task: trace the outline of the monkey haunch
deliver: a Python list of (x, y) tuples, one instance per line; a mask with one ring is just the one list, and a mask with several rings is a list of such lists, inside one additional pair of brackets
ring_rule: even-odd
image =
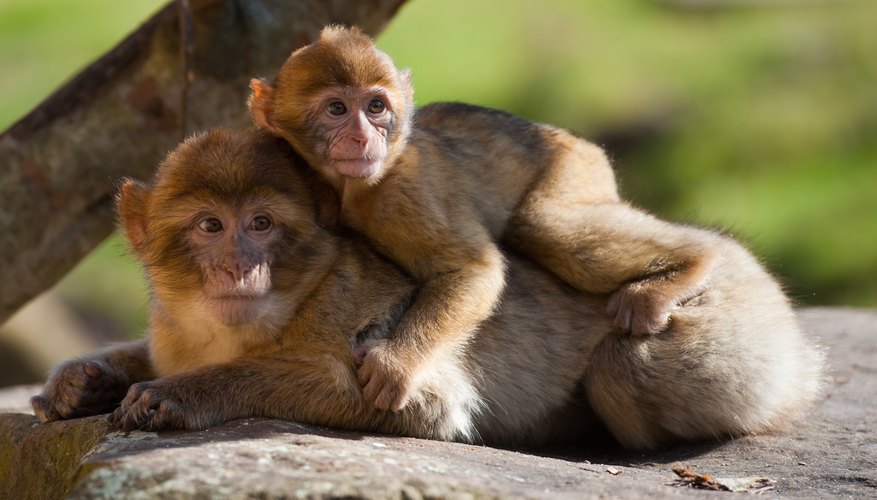
[(369, 38), (356, 29), (328, 27), (318, 41), (293, 53), (280, 71), (274, 84), (261, 80), (252, 81), (251, 113), (258, 126), (286, 140), (330, 183), (341, 197), (341, 221), (372, 239), (381, 252), (400, 265), (423, 286), (414, 302), (385, 343), (372, 344), (359, 374), (367, 398), (380, 408), (400, 409), (432, 366), (432, 356), (465, 343), (469, 333), (488, 317), (498, 301), (504, 285), (505, 262), (495, 242), (501, 239), (578, 289), (611, 297), (608, 307), (619, 327), (637, 334), (655, 333), (667, 327), (672, 309), (703, 290), (717, 255), (711, 238), (693, 229), (683, 238), (680, 227), (668, 232), (668, 225), (619, 202), (612, 169), (601, 149), (560, 129), (526, 121), (501, 112), (458, 104), (429, 105), (415, 112), (409, 73), (398, 71), (389, 56), (378, 50)]
[(354, 354), (359, 345), (385, 338), (418, 289), (414, 281), (355, 235), (328, 230), (319, 224), (334, 197), (315, 195), (314, 180), (284, 142), (263, 135), (216, 130), (188, 140), (165, 160), (151, 186), (126, 181), (118, 198), (119, 216), (132, 248), (145, 267), (152, 292), (149, 339), (119, 346), (60, 365), (51, 375), (43, 393), (31, 400), (41, 422), (99, 413), (120, 404), (111, 417), (122, 429), (201, 428), (235, 418), (260, 416), (420, 437), (504, 445), (537, 444), (586, 438), (595, 413), (626, 446), (645, 448), (674, 440), (718, 437), (770, 430), (802, 410), (816, 397), (821, 357), (800, 335), (788, 303), (776, 284), (744, 249), (728, 238), (704, 232), (719, 250), (709, 287), (674, 311), (674, 320), (660, 336), (624, 336), (606, 314), (606, 298), (576, 291), (520, 257), (510, 257), (508, 284), (496, 311), (467, 342), (430, 357), (429, 377), (419, 381), (422, 388), (401, 412), (380, 411), (363, 398), (356, 376)]

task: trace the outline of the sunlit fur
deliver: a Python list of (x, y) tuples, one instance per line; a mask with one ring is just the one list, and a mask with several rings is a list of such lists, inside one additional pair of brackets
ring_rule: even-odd
[[(414, 110), (413, 91), (408, 73), (396, 71), (393, 61), (383, 52), (375, 51), (371, 39), (356, 28), (332, 26), (323, 30), (316, 42), (296, 50), (280, 70), (273, 85), (254, 85), (254, 92), (272, 93), (260, 96), (271, 100), (271, 108), (265, 110), (283, 138), (290, 142), (309, 164), (321, 171), (324, 176), (332, 177), (336, 175), (326, 160), (326, 130), (313, 124), (320, 122), (315, 115), (321, 110), (313, 104), (322, 99), (321, 93), (329, 86), (344, 89), (381, 88), (389, 94), (388, 104), (392, 111), (393, 120), (391, 130), (386, 142), (387, 150), (385, 162), (391, 165), (402, 152), (411, 131)], [(385, 172), (377, 172), (368, 182), (376, 182)]]
[[(315, 221), (316, 207), (290, 203), (297, 193), (307, 189), (291, 172), (290, 164), (295, 161), (294, 154), (285, 144), (265, 135), (247, 136), (221, 129), (189, 140), (168, 156), (159, 168), (154, 185), (146, 186), (129, 181), (123, 187), (119, 203), (120, 221), (128, 232), (134, 252), (143, 263), (149, 280), (153, 303), (151, 315), (153, 356), (160, 375), (191, 367), (189, 350), (200, 349), (211, 362), (223, 362), (270, 338), (276, 339), (293, 314), (301, 298), (290, 277), (305, 278), (312, 272), (309, 260), (292, 261), (293, 245), (317, 254), (319, 247), (311, 242), (318, 230)], [(268, 247), (254, 250), (258, 255), (245, 256), (260, 262), (248, 283), (221, 283), (211, 279), (211, 247), (201, 248), (194, 241), (199, 217), (207, 213), (248, 214), (257, 211), (272, 216), (277, 234)], [(215, 297), (226, 296), (245, 284), (249, 289), (237, 291), (251, 298), (250, 303), (223, 303)], [(248, 144), (255, 139), (268, 143), (269, 147), (225, 147), (227, 143)]]
[[(118, 203), (124, 228), (146, 269), (153, 291), (150, 340), (121, 345), (65, 364), (55, 371), (42, 394), (34, 398), (34, 408), (41, 421), (98, 413), (119, 402), (120, 390), (137, 381), (110, 420), (124, 429), (202, 428), (232, 419), (255, 416), (274, 417), (350, 429), (507, 446), (585, 441), (601, 430), (593, 425), (598, 417), (624, 446), (645, 449), (680, 440), (719, 438), (772, 431), (799, 417), (819, 394), (822, 355), (801, 335), (791, 308), (777, 284), (745, 249), (731, 239), (704, 231), (719, 249), (718, 264), (703, 292), (676, 308), (668, 329), (655, 336), (633, 336), (620, 331), (606, 312), (607, 298), (579, 292), (529, 262), (509, 253), (508, 285), (498, 310), (463, 344), (441, 349), (430, 359), (429, 375), (404, 410), (397, 413), (378, 410), (364, 399), (358, 384), (353, 354), (361, 343), (384, 339), (419, 290), (414, 281), (355, 234), (323, 227), (318, 222), (313, 178), (281, 144), (254, 133), (234, 134), (219, 129), (191, 139), (165, 161), (152, 188), (123, 189)], [(271, 277), (278, 303), (270, 322), (247, 330), (219, 326), (197, 313), (198, 267), (185, 262), (186, 254), (166, 259), (157, 254), (182, 236), (153, 206), (167, 207), (166, 192), (196, 193), (212, 179), (242, 186), (228, 198), (212, 193), (219, 204), (245, 198), (247, 193), (282, 188), (271, 201), (283, 215), (283, 241), (277, 245)], [(103, 375), (89, 380), (82, 365), (87, 361), (103, 366)], [(151, 373), (147, 341), (160, 378)], [(136, 222), (138, 214), (145, 216), (145, 234)], [(164, 234), (151, 234), (162, 219)]]
[[(469, 333), (490, 315), (504, 291), (506, 264), (498, 245), (504, 245), (532, 259), (577, 289), (609, 297), (607, 309), (619, 328), (637, 336), (660, 333), (671, 323), (675, 308), (706, 289), (721, 254), (712, 233), (665, 223), (619, 200), (614, 173), (602, 149), (559, 128), (530, 122), (503, 112), (456, 103), (431, 104), (414, 112), (409, 73), (397, 70), (391, 59), (358, 29), (330, 26), (311, 44), (292, 53), (272, 83), (254, 79), (249, 106), (256, 125), (285, 139), (329, 182), (341, 198), (340, 221), (368, 237), (379, 250), (422, 284), (422, 290), (387, 342), (368, 347), (359, 375), (367, 398), (382, 408), (399, 409), (419, 390), (417, 381), (427, 375), (431, 356), (449, 346), (466, 344)], [(390, 97), (388, 111), (394, 117), (386, 140), (389, 153), (381, 166), (374, 166), (374, 158), (361, 158), (378, 175), (365, 178), (347, 175), (326, 152), (334, 136), (323, 115), (325, 95), (368, 94), (373, 88), (384, 88)], [(368, 130), (357, 137), (380, 141), (381, 133)], [(371, 126), (382, 131), (386, 125), (382, 122)]]

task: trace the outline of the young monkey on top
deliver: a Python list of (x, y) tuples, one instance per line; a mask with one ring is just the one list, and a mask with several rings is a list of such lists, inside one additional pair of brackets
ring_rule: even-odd
[(340, 197), (340, 221), (367, 236), (383, 254), (400, 265), (422, 284), (419, 294), (388, 339), (371, 343), (357, 353), (362, 363), (358, 375), (365, 398), (380, 409), (401, 410), (434, 364), (463, 344), (498, 303), (504, 284), (505, 264), (498, 241), (527, 256), (580, 290), (609, 296), (609, 312), (622, 330), (645, 335), (666, 329), (672, 309), (702, 292), (716, 258), (715, 240), (705, 232), (663, 222), (620, 201), (611, 166), (601, 149), (559, 128), (529, 122), (503, 112), (459, 104), (433, 104), (415, 111), (409, 72), (398, 70), (389, 56), (376, 48), (372, 40), (357, 29), (334, 26), (322, 30), (319, 40), (292, 53), (272, 83), (258, 78), (251, 81), (250, 113), (259, 127), (288, 141), (305, 160), (330, 183)]

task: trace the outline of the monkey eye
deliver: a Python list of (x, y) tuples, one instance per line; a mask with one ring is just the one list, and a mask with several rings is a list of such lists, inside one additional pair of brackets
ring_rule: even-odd
[(208, 233), (216, 233), (222, 230), (223, 228), (221, 221), (218, 218), (204, 218), (198, 225), (199, 229)]
[(346, 105), (339, 101), (335, 101), (328, 104), (327, 110), (331, 115), (338, 116), (344, 115), (347, 111)]
[(370, 102), (368, 107), (368, 111), (373, 114), (379, 114), (383, 112), (386, 108), (385, 103), (379, 99), (375, 99)]
[(272, 224), (271, 219), (267, 216), (258, 216), (254, 217), (250, 224), (250, 228), (256, 231), (265, 231), (271, 228)]

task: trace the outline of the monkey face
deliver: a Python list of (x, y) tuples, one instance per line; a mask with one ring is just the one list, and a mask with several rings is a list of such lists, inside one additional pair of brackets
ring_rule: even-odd
[(322, 170), (346, 177), (367, 179), (380, 177), (388, 149), (388, 138), (396, 123), (394, 107), (387, 90), (380, 87), (368, 88), (331, 87), (314, 99), (314, 107), (311, 112), (316, 121), (315, 128), (320, 131), (317, 138), (323, 146), (320, 155), (327, 160), (322, 163)]
[(389, 56), (378, 49), (370, 38), (355, 28), (329, 26), (322, 31), (319, 40), (294, 52), (283, 65), (274, 83), (259, 79), (251, 80), (251, 94), (248, 104), (252, 118), (260, 128), (289, 142), (310, 165), (332, 183), (352, 179), (362, 179), (376, 184), (404, 148), (410, 131), (413, 112), (413, 91), (409, 72), (398, 70)]
[(271, 271), (272, 252), (281, 233), (274, 223), (272, 214), (266, 209), (243, 207), (237, 210), (227, 205), (217, 205), (206, 211), (199, 211), (194, 218), (196, 222), (188, 227), (186, 238), (191, 255), (200, 267), (202, 276), (201, 302), (222, 324), (235, 325), (250, 323), (269, 312), (272, 294)]
[(119, 215), (134, 252), (144, 265), (156, 301), (179, 315), (179, 309), (207, 324), (230, 326), (249, 325), (263, 330), (287, 321), (294, 309), (297, 282), (293, 277), (305, 274), (310, 259), (316, 252), (313, 247), (318, 230), (313, 198), (303, 178), (304, 167), (298, 166), (290, 147), (279, 140), (259, 132), (237, 134), (218, 129), (190, 139), (169, 155), (158, 171), (152, 187), (127, 180), (118, 199)]

